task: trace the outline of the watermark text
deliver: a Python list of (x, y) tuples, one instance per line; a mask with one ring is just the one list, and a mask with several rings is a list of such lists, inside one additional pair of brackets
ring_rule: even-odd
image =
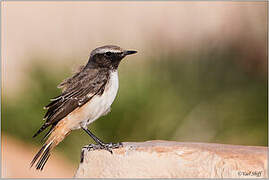
[(248, 176), (261, 177), (262, 173), (262, 171), (238, 171), (238, 176)]

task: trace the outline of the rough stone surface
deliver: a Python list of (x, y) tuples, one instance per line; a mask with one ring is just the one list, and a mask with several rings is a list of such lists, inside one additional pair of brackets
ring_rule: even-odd
[(127, 142), (123, 143), (123, 147), (113, 150), (112, 156), (108, 151), (102, 150), (89, 151), (83, 148), (82, 155), (82, 161), (74, 177), (81, 178), (164, 178), (230, 178), (234, 177), (247, 178), (267, 178), (267, 147), (249, 146), (230, 145), (206, 143), (186, 143), (167, 141), (149, 141), (145, 142)]

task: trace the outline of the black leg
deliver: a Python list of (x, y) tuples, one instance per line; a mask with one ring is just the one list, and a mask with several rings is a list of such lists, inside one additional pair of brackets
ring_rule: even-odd
[(112, 149), (118, 148), (122, 146), (122, 143), (105, 143), (103, 142), (91, 132), (86, 128), (81, 127), (83, 128), (82, 129), (99, 145), (95, 145), (91, 144), (88, 146), (84, 148), (87, 148), (88, 150), (103, 149), (104, 149), (108, 151), (112, 154)]
[(100, 145), (103, 146), (106, 144), (103, 142), (91, 132), (86, 128), (83, 128), (82, 126), (82, 128), (95, 142)]

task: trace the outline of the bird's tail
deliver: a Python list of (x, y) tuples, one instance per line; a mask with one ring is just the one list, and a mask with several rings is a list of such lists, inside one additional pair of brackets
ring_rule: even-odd
[[(36, 163), (35, 167), (36, 167), (37, 170), (41, 170), (42, 171), (46, 163), (50, 156), (51, 152), (52, 149), (56, 146), (69, 134), (70, 130), (62, 126), (58, 126), (58, 124), (52, 131), (49, 137), (46, 141), (44, 145), (42, 147), (34, 157), (30, 164), (31, 167)], [(36, 162), (37, 161), (37, 163)]]

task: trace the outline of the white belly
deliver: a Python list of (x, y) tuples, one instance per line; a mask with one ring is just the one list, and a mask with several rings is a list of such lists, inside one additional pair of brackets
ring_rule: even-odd
[(76, 123), (72, 124), (74, 125), (72, 129), (77, 129), (81, 127), (85, 127), (97, 119), (101, 116), (106, 114), (110, 109), (110, 107), (114, 100), (116, 96), (118, 89), (118, 75), (117, 71), (114, 71), (110, 74), (110, 78), (108, 82), (105, 87), (103, 94), (99, 96), (99, 95), (94, 96), (89, 102), (83, 105), (80, 109), (79, 117), (73, 117), (77, 115), (68, 117), (69, 121), (74, 121), (74, 119), (76, 119)]

